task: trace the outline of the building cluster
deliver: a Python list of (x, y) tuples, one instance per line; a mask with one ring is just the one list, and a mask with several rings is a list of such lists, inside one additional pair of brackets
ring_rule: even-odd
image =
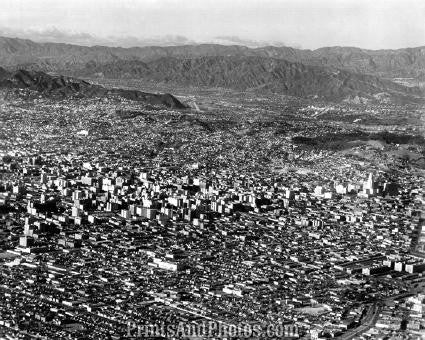
[[(397, 183), (378, 174), (364, 174), (364, 181), (350, 182), (323, 179), (320, 186), (310, 174), (298, 174), (292, 171), (281, 175), (253, 173), (249, 176), (224, 170), (210, 173), (194, 169), (183, 177), (178, 171), (161, 167), (150, 169), (115, 167), (100, 163), (70, 161), (70, 156), (22, 157), (10, 171), (21, 175), (20, 181), (5, 180), (0, 187), (2, 207), (10, 211), (2, 217), (8, 247), (3, 260), (2, 289), (6, 292), (3, 325), (14, 328), (27, 320), (29, 329), (43, 322), (52, 333), (59, 327), (76, 334), (88, 333), (100, 324), (99, 334), (124, 334), (128, 320), (147, 320), (151, 322), (169, 320), (193, 320), (202, 315), (233, 323), (252, 322), (273, 323), (297, 321), (296, 325), (307, 333), (312, 329), (334, 336), (359, 325), (363, 315), (376, 299), (389, 299), (395, 295), (411, 294), (411, 286), (425, 288), (425, 261), (411, 254), (412, 241), (418, 227), (423, 190), (411, 177)], [(39, 294), (46, 308), (25, 312), (20, 308), (10, 310), (13, 299), (28, 299), (28, 295)], [(19, 287), (12, 285), (19, 280)]]
[[(402, 162), (394, 162), (395, 172), (381, 170), (389, 156), (372, 148), (376, 156), (371, 162), (358, 156), (371, 150), (369, 146), (358, 145), (351, 154), (324, 149), (320, 152), (295, 145), (291, 140), (306, 123), (294, 121), (290, 128), (282, 121), (270, 123), (252, 115), (240, 123), (228, 123), (225, 115), (215, 118), (168, 112), (145, 113), (127, 120), (117, 117), (109, 102), (90, 103), (69, 109), (69, 117), (64, 112), (64, 107), (41, 101), (34, 116), (25, 115), (22, 107), (5, 123), (16, 135), (6, 137), (0, 165), (0, 333), (57, 338), (122, 338), (133, 331), (129, 324), (175, 324), (210, 320), (230, 324), (292, 325), (297, 327), (299, 338), (329, 337), (363, 331), (365, 337), (396, 335), (425, 335), (425, 326), (422, 321), (425, 283), (423, 208), (425, 197), (425, 181), (420, 172), (404, 170)], [(327, 133), (335, 128), (314, 125), (314, 129)]]

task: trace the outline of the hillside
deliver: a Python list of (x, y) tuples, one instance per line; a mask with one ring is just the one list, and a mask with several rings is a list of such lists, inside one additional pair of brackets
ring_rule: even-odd
[(277, 59), (261, 57), (201, 57), (189, 59), (165, 58), (146, 63), (135, 61), (119, 61), (108, 64), (102, 64), (88, 63), (84, 68), (76, 70), (76, 74), (81, 74), (87, 77), (100, 76), (108, 78), (135, 78), (193, 86), (220, 87), (242, 90), (259, 90), (301, 97), (318, 97), (325, 100), (340, 101), (352, 97), (372, 98), (376, 94), (386, 93), (395, 98), (420, 96), (423, 94), (416, 88), (408, 88), (374, 76), (355, 74), (351, 72), (307, 65)]
[(90, 83), (84, 80), (60, 75), (51, 75), (43, 72), (37, 71), (19, 70), (15, 72), (9, 72), (0, 67), (0, 88), (15, 89), (27, 89), (39, 92), (46, 96), (59, 98), (75, 96), (76, 97), (102, 97), (112, 95), (132, 100), (141, 101), (153, 105), (161, 105), (170, 108), (182, 109), (187, 107), (176, 98), (170, 94), (155, 94), (134, 90), (121, 89), (119, 88), (109, 89), (102, 86)]
[(29, 40), (0, 37), (0, 64), (9, 67), (21, 66), (27, 68), (33, 68), (46, 71), (63, 70), (69, 71), (91, 62), (97, 63), (111, 63), (120, 60), (133, 60), (148, 62), (167, 57), (187, 59), (209, 56), (258, 57), (268, 57), (317, 66), (323, 66), (384, 77), (412, 77), (425, 80), (425, 47), (408, 48), (393, 50), (369, 50), (351, 47), (327, 47), (314, 50), (306, 50), (287, 47), (272, 47), (250, 48), (243, 46), (227, 46), (211, 44), (159, 47), (116, 48), (97, 46), (90, 47), (55, 43), (36, 43)]

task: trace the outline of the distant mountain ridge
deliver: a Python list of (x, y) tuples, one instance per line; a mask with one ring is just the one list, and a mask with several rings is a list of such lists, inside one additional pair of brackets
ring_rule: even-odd
[(110, 89), (80, 79), (59, 75), (51, 75), (43, 72), (37, 71), (19, 70), (15, 72), (10, 72), (0, 67), (0, 88), (15, 89), (29, 89), (40, 93), (50, 97), (57, 97), (61, 98), (74, 96), (81, 97), (102, 97), (110, 95), (114, 95), (131, 100), (141, 101), (153, 105), (161, 105), (169, 108), (180, 109), (188, 108), (185, 104), (181, 103), (177, 98), (170, 94), (156, 94), (139, 91), (116, 88)]
[(221, 87), (244, 91), (267, 91), (275, 93), (307, 98), (312, 97), (334, 101), (340, 101), (352, 97), (359, 97), (373, 99), (374, 95), (385, 93), (394, 97), (417, 97), (423, 94), (418, 88), (408, 88), (374, 76), (357, 74), (342, 70), (333, 70), (328, 68), (305, 65), (284, 60), (262, 57), (200, 57), (189, 59), (163, 58), (146, 63), (138, 61), (118, 61), (108, 64), (102, 64), (88, 63), (83, 69), (75, 70), (76, 74), (92, 77), (96, 75), (108, 78), (136, 78), (154, 81), (179, 84), (188, 86)]
[(275, 47), (271, 46), (256, 48), (234, 45), (221, 45), (209, 44), (174, 46), (161, 47), (157, 46), (126, 48), (95, 46), (91, 47), (56, 43), (37, 43), (24, 39), (0, 37), (0, 65), (9, 67), (26, 66), (38, 67), (42, 70), (70, 69), (90, 62), (101, 63), (109, 63), (119, 60), (134, 60), (148, 62), (167, 57), (172, 57), (185, 59), (209, 56), (245, 56), (268, 57), (317, 66), (322, 66), (347, 70), (353, 72), (374, 75), (384, 77), (411, 77), (425, 79), (425, 46), (421, 47), (392, 50), (370, 50), (351, 47), (325, 47), (314, 50), (298, 49), (290, 47)]

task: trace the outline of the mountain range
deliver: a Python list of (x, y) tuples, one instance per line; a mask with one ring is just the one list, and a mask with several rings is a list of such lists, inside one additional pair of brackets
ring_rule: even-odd
[(425, 80), (425, 47), (410, 48), (394, 50), (368, 50), (351, 47), (329, 47), (312, 50), (297, 49), (285, 46), (252, 48), (234, 45), (230, 46), (210, 44), (158, 47), (160, 46), (127, 48), (96, 46), (91, 47), (56, 43), (36, 43), (29, 40), (0, 37), (0, 64), (8, 69), (22, 68), (47, 72), (55, 72), (68, 75), (90, 77), (125, 78), (137, 78), (195, 86), (224, 87), (242, 90), (262, 90), (303, 97), (317, 97), (329, 100), (341, 100), (351, 97), (361, 97), (372, 98), (383, 93), (390, 97), (422, 99), (424, 90), (413, 86), (407, 87), (393, 82), (394, 78), (409, 78), (419, 84)]
[(261, 57), (201, 57), (189, 59), (180, 59), (168, 57), (145, 63), (138, 61), (117, 61), (113, 63), (103, 64), (87, 63), (83, 69), (77, 69), (74, 73), (88, 77), (96, 75), (108, 78), (139, 78), (159, 82), (168, 82), (190, 86), (218, 87), (235, 89), (242, 91), (266, 91), (300, 97), (317, 97), (327, 100), (334, 100), (339, 101), (351, 96), (356, 96), (367, 98), (371, 94), (388, 93), (394, 96), (419, 96), (423, 93), (418, 88), (408, 88), (387, 80), (374, 76), (358, 74), (343, 70), (337, 70), (291, 62), (281, 59)]

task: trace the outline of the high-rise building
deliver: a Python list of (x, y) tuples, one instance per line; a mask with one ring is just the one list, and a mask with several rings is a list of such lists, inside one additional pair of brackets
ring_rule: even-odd
[(42, 173), (40, 177), (40, 183), (43, 184), (47, 183), (48, 180), (47, 175), (46, 173)]
[(34, 242), (34, 241), (33, 237), (27, 236), (21, 236), (19, 242), (19, 244), (20, 246), (25, 248), (33, 246)]
[(372, 190), (374, 186), (374, 180), (373, 175), (374, 174), (370, 173), (368, 178), (366, 182), (364, 184), (364, 189), (367, 190), (367, 189)]

